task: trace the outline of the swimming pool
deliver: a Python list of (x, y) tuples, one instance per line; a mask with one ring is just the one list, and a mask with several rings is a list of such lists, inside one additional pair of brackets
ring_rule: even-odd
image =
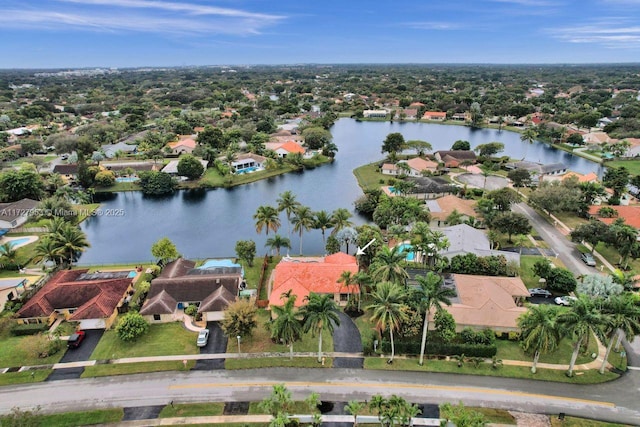
[(389, 186), (388, 189), (391, 194), (399, 194), (401, 193), (394, 188), (396, 187), (390, 186)]
[(140, 178), (136, 177), (119, 177), (114, 179), (117, 182), (135, 182), (140, 180)]
[(136, 271), (130, 271), (127, 277), (129, 278), (133, 278), (136, 277), (137, 273)]
[(412, 250), (412, 246), (408, 243), (404, 243), (400, 245), (399, 244), (398, 248), (401, 252), (405, 252), (407, 254), (406, 256), (406, 260), (413, 262), (415, 258), (415, 254)]
[[(21, 237), (23, 238), (18, 238), (4, 242), (9, 244), (12, 249), (23, 245), (27, 243), (31, 240), (31, 237)], [(0, 253), (1, 251), (3, 253), (2, 249), (0, 249)]]
[(254, 166), (250, 167), (249, 167), (236, 171), (236, 174), (252, 173), (258, 170), (258, 167)]

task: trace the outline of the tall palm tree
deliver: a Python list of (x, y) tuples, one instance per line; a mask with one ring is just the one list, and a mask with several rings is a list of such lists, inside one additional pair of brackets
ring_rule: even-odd
[(271, 306), (272, 312), (276, 317), (270, 321), (269, 325), (271, 333), (271, 337), (281, 341), (290, 348), (290, 359), (293, 359), (293, 343), (301, 338), (302, 330), (301, 314), (295, 308), (296, 295), (285, 294), (282, 296), (287, 298), (283, 306)]
[[(355, 284), (356, 282), (356, 275), (354, 274), (350, 271), (343, 271), (340, 276), (337, 282), (341, 284), (341, 291), (343, 287), (344, 288), (348, 289), (346, 290), (348, 291), (350, 286)], [(351, 294), (352, 293), (348, 292), (347, 293), (350, 301)], [(347, 305), (349, 305), (349, 301), (347, 301)]]
[(0, 260), (3, 265), (17, 265), (17, 250), (13, 248), (13, 245), (9, 242), (0, 245)]
[(534, 357), (531, 372), (536, 373), (539, 356), (556, 350), (561, 339), (561, 335), (560, 328), (557, 322), (558, 312), (557, 307), (543, 304), (531, 305), (527, 311), (518, 320), (518, 325), (521, 330), (522, 341), (525, 352), (534, 351)]
[(266, 230), (267, 237), (269, 230), (276, 232), (280, 226), (280, 220), (278, 216), (278, 212), (276, 208), (267, 205), (265, 206), (259, 206), (256, 212), (253, 217), (256, 221), (256, 231), (260, 234), (264, 227)]
[(600, 368), (600, 374), (604, 373), (609, 355), (613, 346), (614, 341), (623, 337), (633, 341), (634, 337), (640, 333), (640, 307), (634, 304), (630, 298), (621, 295), (609, 297), (603, 304), (602, 313), (606, 316), (609, 342), (607, 348), (602, 364)]
[(53, 262), (57, 265), (60, 265), (62, 261), (61, 258), (60, 248), (58, 246), (50, 236), (45, 236), (39, 240), (34, 249), (34, 262)]
[(372, 310), (371, 320), (376, 323), (376, 327), (380, 330), (381, 333), (388, 329), (389, 330), (391, 346), (391, 356), (388, 363), (392, 363), (395, 355), (395, 348), (393, 335), (393, 331), (399, 329), (401, 323), (407, 319), (407, 314), (402, 308), (405, 306), (404, 301), (404, 289), (396, 283), (390, 282), (382, 282), (377, 285), (375, 291), (371, 293), (372, 303), (366, 308)]
[(445, 288), (442, 277), (430, 271), (424, 276), (415, 276), (419, 286), (417, 290), (420, 297), (421, 305), (425, 312), (424, 317), (419, 365), (423, 365), (424, 355), (429, 322), (429, 314), (432, 309), (441, 310), (442, 303), (451, 306), (451, 298), (456, 296), (455, 290), (450, 288)]
[(326, 238), (325, 234), (326, 230), (333, 227), (333, 221), (331, 216), (326, 210), (322, 210), (315, 213), (315, 220), (313, 228), (321, 230), (323, 242), (323, 246), (326, 246)]
[(590, 334), (593, 333), (602, 340), (604, 334), (603, 331), (605, 324), (605, 319), (597, 308), (593, 300), (583, 296), (574, 301), (568, 310), (558, 315), (557, 321), (568, 334), (575, 339), (574, 350), (570, 362), (569, 368), (567, 375), (572, 377), (576, 359), (584, 341), (587, 345), (588, 343)]
[(51, 234), (55, 234), (59, 232), (62, 228), (66, 226), (67, 222), (68, 221), (65, 221), (63, 217), (55, 217), (53, 218), (47, 222), (46, 229), (47, 227), (47, 233)]
[[(520, 137), (521, 141), (526, 142), (530, 145), (535, 141), (538, 136), (537, 132), (534, 128), (530, 127), (529, 127), (522, 133)], [(523, 157), (523, 161), (526, 157), (526, 155), (528, 150), (528, 146), (526, 146), (525, 153)]]
[(84, 232), (79, 227), (69, 223), (65, 223), (57, 232), (51, 236), (52, 239), (59, 251), (62, 262), (66, 264), (71, 264), (76, 261), (79, 255), (90, 245), (87, 240)]
[(269, 247), (272, 251), (275, 250), (278, 257), (280, 255), (280, 249), (282, 248), (291, 249), (291, 244), (289, 239), (285, 237), (280, 236), (279, 234), (276, 234), (272, 237), (267, 239), (265, 246)]
[(334, 235), (339, 231), (344, 228), (353, 226), (353, 223), (349, 219), (353, 216), (347, 209), (343, 208), (339, 208), (332, 212), (332, 217), (333, 229), (330, 235)]
[(406, 263), (405, 259), (406, 255), (398, 246), (391, 248), (384, 245), (376, 255), (373, 263), (375, 267), (371, 273), (373, 278), (377, 281), (388, 281), (400, 284), (404, 284), (405, 280), (408, 278), (408, 274), (405, 268)]
[(322, 359), (322, 334), (325, 329), (333, 334), (334, 326), (340, 326), (340, 321), (337, 312), (337, 305), (330, 294), (321, 294), (310, 293), (308, 299), (308, 303), (301, 308), (300, 312), (303, 317), (303, 330), (306, 332), (312, 331), (313, 335), (317, 333), (319, 337), (318, 344), (318, 362), (320, 363)]
[(300, 202), (297, 201), (295, 195), (292, 191), (288, 190), (279, 195), (279, 198), (276, 200), (278, 212), (285, 212), (287, 218), (288, 224), (288, 234), (287, 236), (290, 240), (291, 236), (291, 220), (294, 213), (296, 209), (300, 206)]
[(303, 241), (302, 236), (304, 231), (309, 231), (314, 225), (314, 215), (310, 208), (306, 206), (299, 206), (295, 211), (292, 221), (294, 226), (293, 230), (299, 233), (300, 251), (300, 255), (304, 254), (303, 253)]
[(356, 427), (358, 426), (357, 419), (358, 415), (362, 412), (365, 406), (364, 402), (360, 402), (355, 400), (351, 400), (345, 405), (344, 410), (348, 413), (354, 416), (354, 421), (353, 426)]

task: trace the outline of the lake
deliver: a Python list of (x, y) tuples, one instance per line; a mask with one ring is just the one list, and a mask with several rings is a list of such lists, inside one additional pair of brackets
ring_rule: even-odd
[[(333, 140), (339, 149), (334, 162), (312, 170), (288, 174), (229, 189), (199, 190), (184, 190), (163, 198), (149, 198), (138, 192), (126, 192), (103, 195), (101, 212), (118, 214), (92, 217), (81, 223), (91, 245), (82, 255), (78, 265), (148, 262), (153, 259), (150, 252), (151, 245), (161, 237), (168, 237), (175, 243), (180, 253), (187, 258), (234, 257), (236, 240), (251, 240), (256, 242), (258, 256), (266, 254), (264, 230), (259, 236), (255, 230), (254, 214), (260, 205), (275, 205), (280, 193), (291, 190), (300, 202), (315, 211), (323, 209), (330, 212), (338, 208), (346, 208), (354, 214), (353, 222), (358, 225), (365, 223), (366, 219), (357, 215), (354, 209), (354, 202), (362, 193), (352, 172), (357, 166), (383, 159), (380, 149), (385, 136), (392, 132), (401, 132), (406, 140), (419, 139), (431, 142), (435, 151), (449, 149), (456, 140), (469, 140), (472, 148), (480, 144), (496, 141), (504, 143), (505, 149), (502, 155), (543, 163), (562, 162), (572, 170), (583, 173), (594, 171), (601, 175), (602, 166), (539, 142), (530, 145), (521, 141), (519, 133), (489, 129), (473, 129), (463, 126), (420, 123), (360, 122), (350, 119), (339, 119), (332, 128)], [(320, 230), (312, 230), (303, 234), (304, 255), (324, 254)], [(299, 236), (291, 234), (291, 256), (299, 253)], [(281, 215), (282, 225), (278, 233), (287, 236), (287, 222), (285, 216)]]

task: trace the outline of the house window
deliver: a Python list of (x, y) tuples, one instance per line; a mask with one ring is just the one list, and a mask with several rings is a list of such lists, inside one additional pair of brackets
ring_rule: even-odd
[(348, 301), (349, 295), (347, 294), (340, 294), (340, 302), (346, 302)]
[(155, 321), (159, 321), (161, 320), (161, 316), (158, 314), (154, 314), (153, 316), (153, 320)]

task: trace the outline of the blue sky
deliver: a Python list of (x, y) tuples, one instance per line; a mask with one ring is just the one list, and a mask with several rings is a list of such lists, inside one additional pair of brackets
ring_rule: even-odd
[(58, 68), (104, 66), (119, 67), (242, 64), (343, 63), (581, 63), (640, 62), (640, 0), (343, 0), (214, 0), (1, 0), (0, 5), (0, 68)]

